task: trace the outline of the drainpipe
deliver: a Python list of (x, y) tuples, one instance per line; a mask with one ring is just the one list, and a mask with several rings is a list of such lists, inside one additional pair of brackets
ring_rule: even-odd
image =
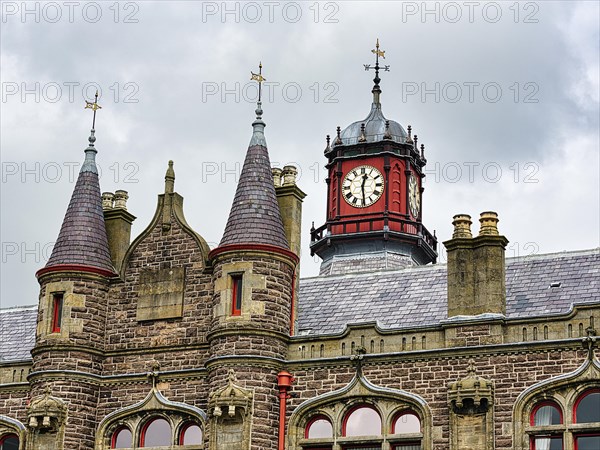
[(288, 371), (281, 371), (278, 375), (278, 382), (280, 406), (279, 417), (279, 433), (278, 450), (285, 450), (285, 433), (286, 411), (286, 402), (289, 397), (288, 391), (295, 379)]

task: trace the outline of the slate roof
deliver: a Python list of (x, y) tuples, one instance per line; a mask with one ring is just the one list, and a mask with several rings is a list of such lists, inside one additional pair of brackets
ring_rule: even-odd
[(257, 111), (257, 119), (253, 124), (254, 132), (246, 156), (225, 230), (219, 246), (238, 244), (265, 244), (290, 249), (284, 230), (276, 195), (268, 152), (263, 132), (265, 126), (261, 119), (262, 111), (259, 104)]
[(30, 350), (34, 347), (36, 330), (37, 314), (37, 306), (30, 306), (26, 307), (21, 307), (4, 309), (0, 309), (0, 362), (18, 360), (31, 359)]
[(52, 253), (45, 268), (61, 265), (82, 265), (101, 269), (115, 273), (111, 260), (102, 206), (98, 174), (94, 159), (96, 152), (93, 143), (95, 139), (92, 132), (90, 139), (90, 146), (85, 150), (86, 157), (80, 172), (56, 242), (53, 248)]
[[(385, 272), (339, 275), (301, 279), (298, 302), (298, 335), (315, 335), (342, 333), (348, 324), (357, 324), (376, 321), (381, 329), (397, 329), (436, 325), (447, 318), (447, 290), (446, 265), (438, 264)], [(575, 303), (600, 302), (600, 249), (560, 253), (506, 259), (507, 319), (567, 313)], [(553, 283), (560, 283), (560, 287), (549, 287)]]
[[(315, 277), (301, 280), (299, 294), (299, 318), (298, 335), (319, 335), (343, 332), (347, 324), (357, 324), (376, 321), (382, 329), (397, 329), (436, 325), (446, 319), (447, 304), (446, 295), (446, 265), (438, 264), (394, 271)], [(566, 313), (576, 304), (600, 302), (600, 249), (532, 256), (523, 258), (508, 258), (506, 272), (507, 300), (507, 318), (512, 319)], [(35, 338), (37, 306), (0, 309), (0, 361), (29, 359)], [(560, 287), (549, 287), (554, 283), (560, 283)]]

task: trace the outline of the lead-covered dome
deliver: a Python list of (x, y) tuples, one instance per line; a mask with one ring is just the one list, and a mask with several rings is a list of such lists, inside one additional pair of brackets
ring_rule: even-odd
[[(359, 143), (362, 135), (362, 126), (364, 123), (364, 134), (367, 142), (374, 142), (383, 141), (386, 136), (386, 123), (388, 121), (383, 114), (380, 103), (373, 103), (369, 115), (363, 120), (352, 123), (341, 132), (340, 137), (344, 145), (351, 145)], [(387, 138), (399, 143), (405, 143), (408, 135), (404, 128), (397, 121), (389, 120), (389, 133)]]

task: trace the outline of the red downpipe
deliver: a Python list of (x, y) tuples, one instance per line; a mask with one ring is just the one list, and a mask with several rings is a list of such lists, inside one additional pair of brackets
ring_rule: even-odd
[(288, 371), (281, 371), (278, 375), (278, 382), (280, 406), (279, 417), (279, 429), (278, 450), (285, 450), (285, 435), (286, 413), (286, 402), (289, 397), (289, 393), (288, 392), (295, 379)]

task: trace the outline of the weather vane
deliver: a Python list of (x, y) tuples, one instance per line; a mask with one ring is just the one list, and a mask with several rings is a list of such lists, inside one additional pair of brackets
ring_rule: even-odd
[(92, 129), (95, 129), (95, 124), (96, 112), (97, 110), (103, 108), (97, 103), (98, 97), (98, 90), (96, 90), (94, 103), (86, 100), (86, 105), (84, 109), (92, 109), (93, 111), (93, 120)]
[(251, 71), (251, 81), (253, 80), (258, 82), (259, 89), (258, 92), (258, 102), (261, 102), (261, 92), (262, 82), (267, 80), (262, 76), (262, 64), (263, 63), (259, 62), (259, 73), (257, 74)]
[(380, 50), (379, 40), (377, 38), (376, 44), (376, 48), (371, 50), (372, 53), (376, 55), (376, 63), (374, 67), (373, 67), (369, 64), (364, 64), (364, 67), (366, 71), (370, 70), (371, 69), (375, 69), (376, 73), (376, 78), (378, 78), (379, 69), (381, 68), (385, 71), (389, 71), (390, 70), (390, 66), (389, 65), (385, 65), (382, 67), (379, 66), (379, 57), (385, 59), (385, 52), (384, 50)]

